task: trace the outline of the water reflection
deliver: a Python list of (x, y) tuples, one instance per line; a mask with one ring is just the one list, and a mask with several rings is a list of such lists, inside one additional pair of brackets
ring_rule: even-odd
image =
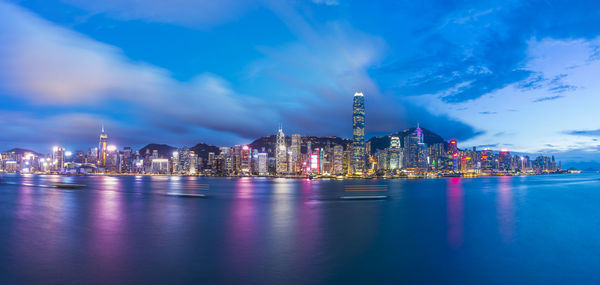
[(228, 253), (226, 259), (228, 264), (227, 268), (231, 269), (231, 275), (237, 278), (241, 281), (246, 276), (251, 275), (253, 270), (252, 265), (256, 264), (256, 253), (258, 249), (256, 246), (259, 232), (256, 216), (257, 208), (255, 204), (252, 181), (251, 179), (242, 178), (237, 180), (234, 186), (234, 191), (233, 200), (230, 207), (230, 214), (226, 221), (228, 225), (227, 230), (227, 243), (225, 248)]
[(513, 188), (511, 184), (513, 178), (505, 176), (498, 179), (500, 179), (498, 187), (497, 202), (497, 215), (499, 227), (499, 231), (501, 235), (504, 242), (509, 242), (512, 240), (514, 233), (514, 209), (513, 192), (512, 194)]
[(447, 236), (449, 245), (455, 249), (460, 247), (463, 242), (463, 229), (464, 215), (463, 211), (464, 207), (463, 202), (463, 189), (461, 183), (461, 178), (457, 177), (449, 179), (447, 183), (446, 195), (447, 197), (447, 215), (448, 231)]
[(125, 230), (125, 226), (128, 220), (124, 210), (123, 195), (119, 178), (115, 177), (106, 176), (101, 178), (100, 183), (101, 187), (93, 193), (93, 200), (91, 206), (89, 236), (89, 252), (93, 261), (93, 270), (105, 273), (101, 275), (105, 282), (118, 282), (116, 273), (120, 272), (124, 270), (125, 258), (127, 255), (127, 243)]
[[(392, 199), (384, 201), (342, 201), (336, 199), (348, 184), (371, 183), (358, 180), (346, 181), (234, 178), (228, 179), (213, 178), (117, 177), (68, 177), (87, 186), (80, 191), (70, 191), (38, 186), (62, 179), (58, 176), (4, 176), (6, 183), (0, 186), (0, 236), (6, 237), (0, 245), (0, 284), (59, 284), (70, 283), (127, 284), (184, 283), (207, 284), (320, 284), (389, 283), (400, 280), (410, 283), (470, 283), (515, 283), (508, 279), (498, 280), (497, 268), (507, 269), (507, 276), (521, 276), (526, 272), (537, 272), (532, 277), (549, 276), (540, 266), (554, 270), (561, 260), (571, 260), (574, 267), (582, 268), (595, 262), (597, 227), (588, 226), (600, 223), (592, 208), (580, 206), (588, 199), (597, 199), (599, 180), (594, 175), (594, 184), (577, 184), (578, 189), (557, 187), (544, 179), (562, 179), (558, 182), (572, 182), (569, 177), (492, 177), (479, 179), (399, 180), (381, 180), (376, 183), (386, 184), (395, 192)], [(193, 199), (162, 195), (166, 190), (201, 191), (203, 185), (210, 185), (210, 199)], [(524, 186), (545, 187), (551, 191), (529, 191), (527, 202), (514, 191)], [(572, 211), (558, 223), (552, 215), (542, 218), (549, 208)], [(430, 272), (436, 272), (438, 279), (422, 279)], [(585, 276), (572, 269), (566, 277)], [(548, 255), (538, 254), (554, 249), (562, 254)], [(576, 191), (580, 198), (564, 199)], [(552, 231), (539, 231), (552, 224)], [(55, 276), (64, 276), (65, 280), (51, 279)]]

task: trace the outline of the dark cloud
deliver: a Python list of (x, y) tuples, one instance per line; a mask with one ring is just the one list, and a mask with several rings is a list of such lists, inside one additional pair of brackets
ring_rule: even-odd
[(486, 115), (490, 115), (497, 114), (497, 112), (483, 111), (484, 112), (479, 112), (479, 114)]
[(481, 149), (482, 147), (483, 149), (488, 148), (497, 148), (498, 146), (498, 144), (486, 144), (484, 145), (479, 145), (476, 147)]
[(536, 103), (541, 102), (555, 100), (561, 98), (565, 97), (564, 96), (558, 95), (554, 96), (551, 96), (539, 98), (532, 101), (532, 102)]
[(596, 130), (578, 130), (568, 131), (562, 132), (565, 134), (579, 136), (600, 136), (600, 129)]
[[(437, 2), (429, 2), (435, 11), (429, 13), (437, 15), (438, 19), (422, 18), (433, 24), (423, 24), (419, 33), (425, 36), (414, 50), (402, 51), (412, 53), (401, 60), (383, 66), (380, 72), (388, 74), (387, 80), (394, 82), (400, 94), (413, 95), (442, 93), (445, 102), (462, 102), (473, 99), (516, 82), (524, 81), (517, 87), (529, 90), (543, 87), (549, 81), (540, 74), (533, 74), (523, 67), (526, 58), (527, 42), (533, 38), (553, 38), (557, 39), (590, 38), (597, 36), (600, 25), (597, 15), (600, 10), (600, 2), (594, 1), (527, 1), (511, 3), (503, 3), (492, 1), (480, 2), (477, 6), (470, 2), (464, 5), (455, 3), (450, 8), (446, 7), (437, 8)], [(549, 91), (557, 93), (574, 90), (575, 86), (557, 83), (564, 77), (553, 79)], [(474, 13), (482, 16), (473, 17)]]
[(545, 82), (548, 80), (542, 76), (544, 75), (537, 73), (536, 74), (532, 74), (530, 77), (523, 81), (518, 84), (517, 87), (518, 88), (524, 91), (526, 91), (538, 89), (543, 87)]
[(577, 87), (572, 85), (564, 84), (562, 85), (560, 85), (549, 88), (548, 90), (554, 93), (561, 93), (569, 91), (573, 91), (577, 89)]
[(553, 85), (559, 84), (563, 81), (562, 80), (568, 76), (567, 74), (560, 74), (556, 76), (550, 80), (550, 84), (555, 84)]

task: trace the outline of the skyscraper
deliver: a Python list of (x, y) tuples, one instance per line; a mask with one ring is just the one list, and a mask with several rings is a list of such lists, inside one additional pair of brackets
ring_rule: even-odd
[(300, 134), (294, 134), (292, 135), (291, 146), (291, 161), (289, 161), (290, 165), (290, 172), (295, 173), (299, 172), (300, 171), (300, 167), (301, 143), (301, 138)]
[(388, 168), (394, 171), (401, 168), (402, 164), (402, 158), (401, 145), (400, 138), (397, 136), (392, 136), (390, 139), (389, 158), (389, 162), (390, 164)]
[(426, 144), (424, 142), (424, 135), (422, 130), (418, 125), (412, 134), (405, 137), (404, 140), (404, 167), (414, 170), (422, 170), (427, 168), (426, 152), (427, 152)]
[(288, 171), (286, 161), (287, 157), (287, 153), (285, 140), (285, 136), (283, 132), (281, 127), (279, 127), (278, 132), (276, 138), (276, 151), (275, 155), (276, 161), (276, 170), (277, 174), (282, 174), (287, 172)]
[(351, 163), (354, 173), (361, 173), (364, 171), (365, 161), (365, 139), (364, 135), (365, 127), (365, 116), (364, 97), (362, 93), (356, 92), (353, 99), (353, 131), (352, 154), (352, 163)]
[(338, 175), (343, 173), (343, 146), (339, 145), (335, 145), (333, 148), (333, 169), (332, 173)]
[(98, 155), (98, 166), (102, 166), (102, 167), (106, 166), (107, 150), (107, 141), (108, 137), (104, 130), (104, 126), (102, 123), (102, 128), (99, 140)]

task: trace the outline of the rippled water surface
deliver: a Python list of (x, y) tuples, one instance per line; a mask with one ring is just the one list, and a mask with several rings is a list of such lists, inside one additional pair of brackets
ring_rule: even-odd
[[(547, 176), (430, 179), (426, 180), (294, 180), (290, 179), (104, 176), (82, 177), (3, 175), (0, 186), (0, 284), (364, 284), (433, 283), (456, 284), (600, 284), (600, 175), (591, 173)], [(77, 191), (48, 187), (57, 183), (77, 183), (86, 185)], [(390, 199), (380, 200), (350, 200), (339, 197), (385, 195)], [(181, 193), (206, 194), (205, 199), (176, 196)]]

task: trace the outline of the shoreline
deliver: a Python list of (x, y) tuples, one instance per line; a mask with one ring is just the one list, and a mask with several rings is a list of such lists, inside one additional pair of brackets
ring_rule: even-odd
[(459, 174), (435, 175), (381, 176), (376, 175), (363, 177), (351, 176), (316, 176), (312, 177), (308, 176), (283, 176), (271, 175), (261, 176), (255, 175), (251, 176), (223, 175), (196, 175), (174, 174), (151, 174), (129, 173), (104, 173), (82, 174), (52, 173), (10, 173), (0, 172), (0, 178), (5, 175), (26, 176), (54, 176), (77, 177), (114, 176), (119, 177), (137, 176), (148, 177), (188, 177), (211, 178), (268, 178), (273, 179), (280, 178), (289, 179), (328, 180), (370, 180), (381, 179), (385, 180), (402, 179), (428, 179), (451, 178), (472, 178), (495, 177), (510, 177), (537, 176), (561, 174), (575, 174), (582, 173), (582, 171), (560, 171), (562, 172), (540, 173), (509, 173), (477, 174)]

